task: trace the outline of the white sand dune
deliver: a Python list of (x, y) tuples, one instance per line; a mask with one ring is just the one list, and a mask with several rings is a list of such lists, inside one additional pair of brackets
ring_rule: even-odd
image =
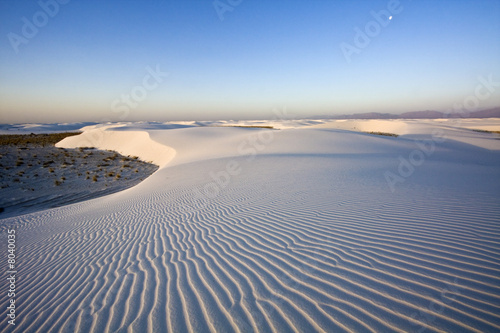
[(173, 159), (175, 155), (175, 151), (169, 147), (150, 139), (150, 134), (145, 131), (136, 131), (132, 129), (128, 131), (113, 130), (107, 131), (111, 126), (98, 127), (96, 128), (92, 127), (83, 128), (84, 132), (80, 135), (68, 137), (56, 144), (56, 147), (66, 148), (93, 147), (103, 149), (113, 150), (125, 155), (137, 156), (144, 160), (161, 166), (165, 165)]
[(498, 144), (498, 135), (491, 133), (478, 133), (477, 130), (482, 131), (500, 131), (500, 119), (495, 118), (487, 119), (459, 119), (406, 120), (340, 120), (323, 122), (314, 126), (316, 128), (331, 128), (362, 132), (380, 132), (391, 133), (399, 135), (405, 135), (409, 138), (417, 139), (420, 137), (427, 138), (436, 132), (450, 140), (457, 141), (474, 145), (491, 150), (496, 150), (500, 149), (500, 144)]
[[(16, 227), (18, 253), (17, 326), (7, 325), (5, 305), (1, 309), (1, 331), (28, 332), (252, 332), (348, 332), (438, 332), (499, 332), (500, 324), (500, 141), (492, 134), (469, 131), (461, 124), (444, 124), (438, 121), (403, 121), (393, 124), (356, 122), (359, 131), (401, 132), (398, 138), (378, 136), (335, 127), (332, 123), (309, 127), (299, 122), (295, 128), (276, 130), (249, 128), (199, 127), (141, 128), (140, 125), (90, 127), (81, 137), (69, 137), (59, 144), (66, 147), (89, 146), (111, 149), (157, 163), (161, 169), (137, 186), (105, 197), (19, 217), (0, 220), (2, 244), (6, 244), (6, 229)], [(391, 188), (385, 179), (388, 172), (401, 178)], [(401, 160), (412, 161), (412, 171), (402, 168)], [(0, 305), (8, 302), (5, 286), (0, 296)], [(438, 128), (444, 136), (432, 136)]]

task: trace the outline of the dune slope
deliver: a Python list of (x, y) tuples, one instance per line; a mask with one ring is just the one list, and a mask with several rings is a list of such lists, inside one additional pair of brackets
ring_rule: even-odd
[[(397, 174), (401, 156), (407, 159), (418, 147), (413, 139), (382, 137), (333, 129), (294, 129), (262, 133), (267, 130), (236, 128), (181, 128), (162, 131), (148, 130), (150, 138), (175, 150), (175, 158), (138, 186), (102, 198), (1, 221), (2, 238), (6, 238), (6, 229), (14, 225), (18, 239), (18, 320), (13, 331), (115, 332), (120, 331), (149, 332), (273, 332), (412, 331), (495, 332), (500, 330), (500, 176), (498, 152), (452, 140), (435, 143), (434, 151), (391, 191), (384, 176), (387, 171)], [(2, 319), (0, 329), (5, 331), (13, 329)], [(7, 304), (6, 292), (1, 292), (0, 304)], [(3, 306), (0, 316), (7, 317)]]

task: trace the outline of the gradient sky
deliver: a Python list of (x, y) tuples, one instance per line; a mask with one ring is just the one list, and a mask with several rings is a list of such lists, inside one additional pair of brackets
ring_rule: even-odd
[[(316, 115), (373, 112), (397, 113), (428, 109), (446, 111), (474, 95), (481, 76), (500, 83), (500, 0), (467, 1), (461, 0), (400, 0), (399, 11), (385, 27), (373, 31), (369, 44), (352, 54), (348, 63), (341, 49), (342, 42), (355, 46), (355, 27), (364, 30), (374, 18), (369, 12), (387, 10), (390, 1), (309, 1), (219, 0), (231, 9), (223, 13), (221, 20), (212, 0), (169, 0), (131, 1), (64, 0), (53, 17), (43, 13), (41, 3), (53, 4), (56, 0), (26, 1), (0, 0), (0, 123), (96, 121), (183, 120), (273, 118), (273, 109), (286, 107), (289, 113), (303, 117)], [(500, 106), (500, 84), (488, 98), (483, 98), (477, 108)], [(158, 85), (148, 74), (148, 68), (168, 73)], [(25, 27), (27, 21), (40, 25), (36, 34)], [(120, 99), (135, 92), (128, 105)], [(17, 47), (13, 35), (24, 39)], [(144, 78), (149, 90), (144, 89)]]

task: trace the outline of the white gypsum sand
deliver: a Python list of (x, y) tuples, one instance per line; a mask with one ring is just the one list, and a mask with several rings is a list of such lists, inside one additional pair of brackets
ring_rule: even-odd
[[(328, 331), (447, 331), (494, 332), (500, 330), (500, 142), (498, 134), (471, 131), (487, 125), (489, 130), (499, 130), (499, 120), (459, 120), (455, 121), (398, 121), (397, 125), (381, 122), (354, 121), (343, 129), (334, 121), (297, 122), (279, 130), (254, 128), (194, 127), (153, 124), (108, 125), (88, 127), (82, 136), (66, 138), (58, 146), (77, 147), (91, 141), (100, 149), (112, 149), (160, 164), (159, 170), (137, 186), (97, 199), (0, 221), (4, 245), (8, 228), (16, 228), (18, 252), (18, 288), (15, 332), (55, 331), (220, 332), (226, 331), (299, 332)], [(400, 134), (399, 138), (362, 133), (377, 132)], [(0, 330), (13, 329), (2, 320)], [(0, 304), (6, 304), (6, 293), (1, 293)], [(6, 317), (6, 306), (0, 315)]]

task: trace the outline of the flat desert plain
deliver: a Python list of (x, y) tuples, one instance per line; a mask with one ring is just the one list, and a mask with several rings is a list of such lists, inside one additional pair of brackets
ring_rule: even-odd
[(139, 184), (119, 192), (57, 208), (1, 219), (0, 226), (4, 270), (7, 275), (7, 249), (9, 230), (15, 230), (16, 257), (15, 326), (9, 323), (9, 281), (0, 284), (0, 330), (8, 332), (449, 332), (500, 332), (500, 134), (500, 119), (439, 119), (435, 120), (321, 120), (102, 124), (84, 127), (80, 135), (65, 138), (55, 146), (67, 148), (92, 147), (134, 156), (157, 165), (159, 169)]

